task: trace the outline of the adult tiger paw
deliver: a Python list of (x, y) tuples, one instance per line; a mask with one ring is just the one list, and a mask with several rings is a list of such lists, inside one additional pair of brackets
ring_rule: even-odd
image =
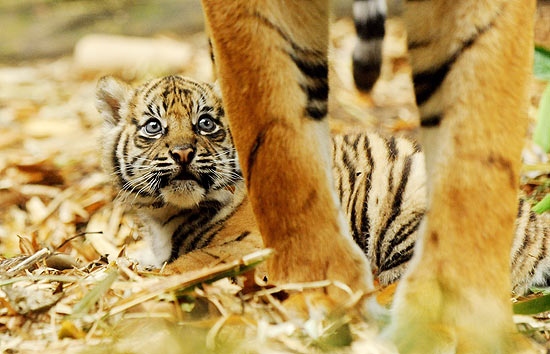
[(491, 353), (542, 353), (543, 351), (517, 332), (514, 327), (511, 316), (511, 305), (506, 302), (499, 302), (492, 296), (484, 296), (468, 291), (447, 291), (436, 279), (420, 281), (416, 280), (401, 283), (394, 301), (393, 316), (390, 325), (382, 332), (382, 337), (393, 342), (401, 354), (451, 353), (478, 354)]

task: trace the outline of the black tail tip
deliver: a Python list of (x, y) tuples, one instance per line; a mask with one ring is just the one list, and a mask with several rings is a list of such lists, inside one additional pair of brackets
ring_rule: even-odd
[(381, 69), (380, 63), (376, 64), (371, 63), (367, 64), (362, 63), (356, 60), (353, 60), (353, 75), (356, 87), (361, 91), (366, 92), (370, 92), (378, 79), (380, 75)]

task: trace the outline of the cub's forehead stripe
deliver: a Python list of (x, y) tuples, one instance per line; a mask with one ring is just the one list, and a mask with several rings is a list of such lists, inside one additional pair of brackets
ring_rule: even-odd
[(153, 90), (155, 90), (163, 81), (164, 83), (164, 79), (160, 79), (155, 82), (153, 82), (151, 86), (148, 89), (146, 85), (143, 89), (148, 91), (144, 92), (143, 99), (146, 103), (148, 101)]
[(223, 126), (222, 119), (225, 115), (221, 100), (215, 92), (212, 85), (205, 83), (200, 83), (178, 76), (169, 76), (146, 83), (140, 88), (138, 87), (134, 92), (134, 107), (138, 106), (142, 106), (143, 110), (140, 117), (135, 117), (133, 123), (137, 126), (144, 124), (143, 119), (147, 120), (151, 118), (156, 118), (160, 120), (164, 127), (169, 123), (165, 121), (165, 114), (175, 105), (181, 105), (183, 110), (188, 113), (192, 124), (197, 125), (198, 119), (202, 113), (210, 113), (216, 123)]

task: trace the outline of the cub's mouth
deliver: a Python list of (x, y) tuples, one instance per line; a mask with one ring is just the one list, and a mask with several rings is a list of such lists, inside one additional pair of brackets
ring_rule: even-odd
[(171, 181), (180, 181), (178, 180), (184, 181), (189, 180), (194, 181), (198, 183), (200, 183), (199, 179), (194, 175), (185, 169), (182, 169), (179, 173), (172, 178), (171, 177)]
[(190, 172), (186, 169), (182, 168), (177, 174), (173, 175), (166, 175), (162, 177), (160, 185), (160, 189), (167, 187), (175, 187), (177, 188), (183, 185), (188, 185), (188, 187), (192, 185), (201, 184), (200, 178), (196, 176)]
[(200, 173), (196, 174), (184, 168), (182, 168), (178, 173), (172, 176), (167, 176), (167, 179), (161, 183), (161, 188), (168, 186), (179, 188), (185, 185), (185, 188), (196, 187), (200, 187), (206, 190), (210, 189), (210, 188), (214, 182), (213, 178), (207, 174)]

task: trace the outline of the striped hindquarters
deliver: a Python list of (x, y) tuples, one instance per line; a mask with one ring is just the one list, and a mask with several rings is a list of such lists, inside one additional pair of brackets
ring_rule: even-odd
[(550, 213), (538, 214), (532, 211), (530, 203), (520, 199), (518, 214), (516, 221), (516, 228), (511, 255), (512, 281), (514, 294), (522, 294), (531, 286), (546, 287), (550, 285), (550, 246), (549, 242), (550, 230)]
[(424, 158), (418, 144), (405, 138), (386, 138), (376, 134), (360, 134), (356, 135), (337, 136), (333, 140), (333, 171), (337, 189), (342, 206), (351, 226), (352, 235), (370, 261), (373, 270), (382, 284), (387, 284), (397, 279), (405, 269), (407, 261), (411, 258), (418, 229), (425, 211), (426, 201)]

